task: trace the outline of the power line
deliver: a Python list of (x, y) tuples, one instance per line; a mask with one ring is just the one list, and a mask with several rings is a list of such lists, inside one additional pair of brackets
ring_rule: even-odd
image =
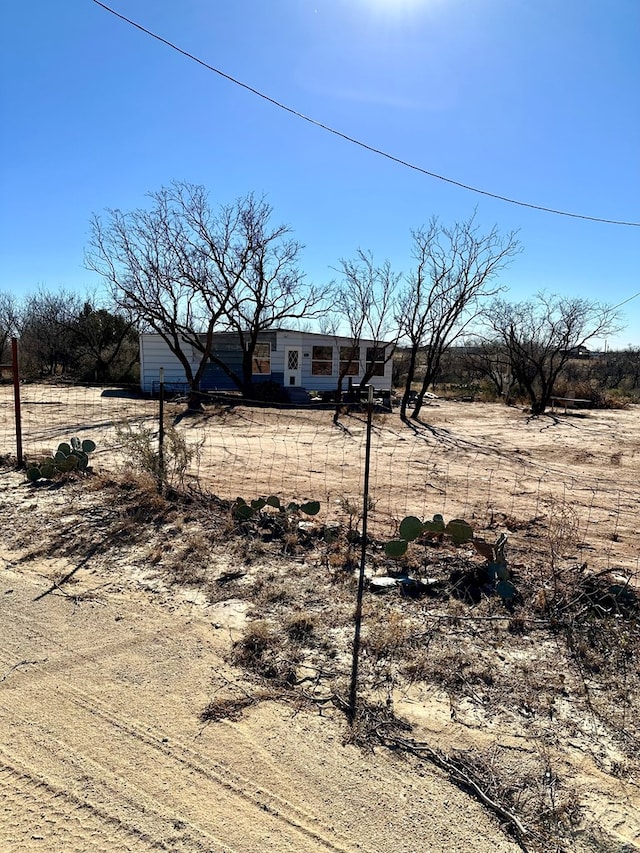
[(619, 308), (637, 298), (640, 296), (640, 291), (625, 299), (621, 302), (613, 306), (612, 305), (612, 310)]
[(196, 63), (290, 114), (363, 149), (417, 172), (468, 191), (514, 205), (557, 215), (594, 222), (621, 226), (640, 227), (640, 222), (618, 220), (586, 215), (539, 205), (518, 200), (472, 186), (428, 170), (361, 141), (296, 110), (211, 65), (168, 40), (130, 19), (98, 0), (92, 0), (95, 4), (154, 39)]

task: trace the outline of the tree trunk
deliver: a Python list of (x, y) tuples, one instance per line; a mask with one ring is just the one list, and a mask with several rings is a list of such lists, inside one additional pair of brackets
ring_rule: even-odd
[(424, 378), (422, 386), (416, 398), (413, 411), (411, 417), (416, 420), (419, 417), (424, 400), (425, 395), (427, 391), (430, 380), (429, 374), (426, 374)]
[(252, 396), (254, 388), (253, 377), (253, 350), (244, 350), (242, 358), (242, 392), (244, 396), (250, 399)]
[(417, 345), (412, 345), (410, 352), (409, 362), (406, 381), (400, 409), (400, 413), (402, 420), (406, 419), (406, 412), (411, 392), (411, 387), (415, 374), (417, 355)]
[(187, 408), (188, 412), (204, 412), (198, 379), (192, 383), (188, 395)]
[(416, 398), (416, 402), (412, 414), (412, 418), (416, 419), (419, 417), (428, 388), (433, 382), (439, 370), (440, 358), (436, 355), (432, 357), (432, 353), (430, 352), (422, 383), (421, 389)]

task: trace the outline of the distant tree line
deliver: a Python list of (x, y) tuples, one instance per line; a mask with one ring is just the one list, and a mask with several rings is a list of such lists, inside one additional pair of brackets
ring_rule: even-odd
[[(640, 400), (640, 347), (630, 345), (625, 349), (602, 352), (571, 349), (562, 353), (562, 365), (554, 379), (550, 396), (574, 395), (587, 400), (597, 407), (615, 407)], [(433, 387), (435, 391), (445, 390), (464, 395), (480, 395), (486, 399), (501, 399), (508, 403), (532, 401), (530, 392), (512, 371), (508, 353), (495, 342), (480, 342), (475, 338), (450, 349), (443, 359), (441, 370)], [(400, 348), (396, 354), (394, 369), (401, 374), (406, 364), (406, 353)]]
[(92, 294), (81, 295), (64, 290), (52, 291), (41, 288), (35, 293), (21, 299), (10, 294), (0, 292), (0, 363), (7, 363), (11, 361), (10, 340), (14, 335), (20, 338), (19, 357), (21, 377), (34, 379), (53, 378), (65, 378), (98, 383), (113, 382), (135, 382), (138, 376), (138, 337), (133, 318), (118, 310), (102, 306)]
[[(94, 298), (42, 291), (18, 304), (6, 294), (0, 297), (0, 345), (6, 346), (7, 329), (18, 329), (26, 368), (36, 376), (67, 374), (98, 381), (115, 380), (132, 374), (139, 330), (159, 334), (182, 366), (195, 402), (207, 364), (216, 363), (244, 395), (254, 395), (253, 370), (260, 335), (271, 328), (313, 328), (349, 339), (351, 346), (341, 348), (337, 396), (349, 377), (358, 375), (362, 386), (373, 380), (382, 363), (401, 353), (395, 375), (401, 383), (401, 416), (418, 418), (430, 387), (442, 380), (450, 354), (465, 342), (467, 374), (486, 379), (508, 401), (515, 390), (527, 398), (534, 414), (544, 412), (561, 377), (567, 375), (574, 351), (619, 329), (619, 318), (609, 306), (579, 298), (567, 298), (541, 293), (521, 303), (506, 302), (501, 275), (521, 249), (516, 233), (501, 234), (497, 227), (482, 231), (474, 216), (447, 226), (434, 217), (411, 233), (411, 257), (407, 271), (394, 271), (388, 261), (377, 263), (372, 252), (358, 247), (353, 257), (338, 260), (333, 281), (310, 284), (301, 268), (302, 245), (293, 237), (290, 225), (273, 223), (273, 210), (266, 200), (250, 193), (229, 204), (212, 204), (204, 186), (175, 182), (149, 194), (147, 206), (129, 211), (110, 209), (93, 217), (84, 264), (104, 280), (107, 302), (99, 306)], [(242, 352), (241, 367), (235, 370), (216, 354), (214, 334), (220, 331), (235, 333)], [(356, 365), (363, 340), (369, 341), (365, 368)]]

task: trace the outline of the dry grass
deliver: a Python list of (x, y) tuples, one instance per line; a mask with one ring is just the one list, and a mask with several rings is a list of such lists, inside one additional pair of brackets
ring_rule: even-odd
[[(603, 797), (613, 797), (615, 780), (635, 778), (640, 741), (638, 656), (640, 652), (640, 607), (630, 571), (603, 565), (602, 551), (585, 547), (592, 534), (571, 500), (540, 500), (540, 512), (492, 511), (476, 517), (476, 529), (490, 542), (503, 530), (511, 534), (507, 554), (518, 591), (517, 600), (508, 605), (485, 586), (482, 559), (470, 550), (439, 542), (417, 544), (400, 564), (387, 561), (379, 541), (367, 544), (367, 568), (381, 575), (401, 568), (419, 579), (435, 580), (430, 592), (411, 599), (397, 589), (382, 595), (365, 594), (360, 681), (361, 712), (353, 738), (364, 745), (410, 728), (401, 721), (412, 705), (406, 698), (418, 696), (426, 708), (434, 696), (443, 696), (446, 710), (442, 750), (493, 799), (518, 815), (530, 830), (529, 851), (607, 850), (609, 826), (598, 827), (584, 808), (576, 754), (594, 764), (601, 785), (612, 779)], [(315, 531), (234, 522), (229, 506), (203, 495), (159, 495), (153, 477), (132, 474), (67, 483), (47, 508), (48, 516), (23, 514), (20, 525), (7, 523), (13, 543), (28, 543), (31, 554), (83, 557), (93, 549), (117, 569), (120, 556), (128, 565), (157, 572), (167, 585), (200, 587), (211, 603), (240, 597), (251, 605), (251, 619), (228, 653), (230, 662), (248, 672), (246, 693), (216, 695), (201, 713), (203, 723), (236, 717), (255, 702), (276, 695), (297, 695), (301, 701), (340, 702), (347, 690), (353, 627), (354, 574), (359, 554), (357, 505), (343, 502), (340, 527), (320, 524)], [(607, 536), (630, 537), (612, 524)], [(580, 463), (589, 464), (593, 456), (584, 450)], [(422, 737), (418, 719), (411, 734)]]

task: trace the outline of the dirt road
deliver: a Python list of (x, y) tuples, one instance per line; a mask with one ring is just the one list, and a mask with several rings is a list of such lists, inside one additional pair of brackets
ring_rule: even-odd
[(80, 571), (69, 596), (56, 590), (38, 599), (64, 567), (60, 560), (25, 566), (6, 551), (0, 558), (0, 787), (1, 791), (0, 850), (6, 853), (38, 850), (69, 853), (95, 851), (204, 851), (247, 853), (269, 850), (380, 853), (387, 851), (516, 851), (494, 818), (427, 765), (417, 775), (402, 760), (383, 751), (369, 754), (344, 743), (344, 720), (270, 701), (248, 710), (241, 720), (202, 724), (198, 714), (212, 697), (212, 677), (236, 678), (221, 658), (235, 631), (222, 606), (204, 609), (162, 594), (143, 591), (108, 566)]

